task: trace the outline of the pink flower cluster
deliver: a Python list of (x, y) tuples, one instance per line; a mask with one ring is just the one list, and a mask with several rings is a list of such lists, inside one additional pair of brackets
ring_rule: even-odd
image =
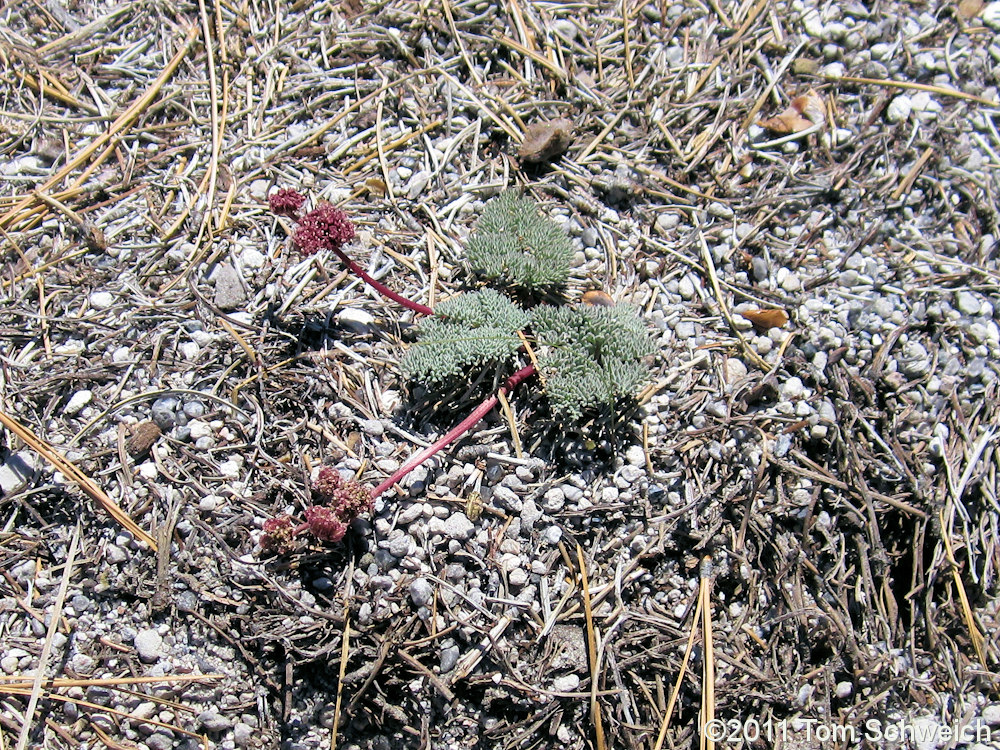
[(301, 218), (293, 236), (294, 241), (303, 255), (311, 255), (321, 250), (339, 251), (341, 247), (355, 237), (355, 228), (344, 212), (329, 204), (321, 204)]
[(305, 201), (305, 197), (293, 189), (289, 188), (279, 189), (268, 198), (270, 210), (275, 214), (281, 216), (286, 216), (293, 219), (298, 219), (299, 213)]
[(306, 198), (294, 189), (283, 188), (269, 196), (269, 207), (274, 214), (291, 218), (299, 223), (293, 235), (293, 239), (303, 255), (312, 255), (322, 250), (338, 251), (355, 237), (355, 228), (344, 212), (328, 203), (324, 203), (300, 217), (301, 210)]
[(320, 541), (333, 542), (341, 541), (353, 519), (371, 510), (374, 498), (371, 490), (352, 480), (346, 480), (332, 467), (324, 467), (320, 472), (313, 486), (313, 497), (318, 502), (305, 510), (305, 523), (295, 526), (287, 514), (270, 519), (264, 523), (261, 548), (282, 551), (288, 550), (295, 535), (307, 531)]

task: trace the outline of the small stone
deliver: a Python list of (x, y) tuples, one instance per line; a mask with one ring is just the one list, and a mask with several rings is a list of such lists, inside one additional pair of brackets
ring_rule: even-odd
[(355, 333), (362, 334), (369, 332), (375, 323), (375, 318), (369, 313), (361, 309), (355, 308), (345, 308), (336, 315), (336, 320), (339, 325)]
[(211, 426), (205, 421), (197, 419), (194, 419), (189, 422), (187, 426), (190, 431), (190, 438), (195, 441), (205, 437), (213, 437), (213, 432)]
[(994, 703), (983, 708), (981, 716), (984, 722), (990, 726), (1000, 726), (1000, 703)]
[(231, 264), (225, 263), (218, 265), (213, 275), (215, 284), (214, 303), (219, 309), (226, 311), (235, 309), (243, 305), (247, 299), (247, 295), (241, 276)]
[(196, 360), (200, 353), (200, 347), (195, 341), (188, 341), (180, 344), (178, 348), (182, 356), (186, 361), (191, 362)]
[(208, 732), (220, 732), (228, 730), (232, 725), (232, 720), (216, 711), (207, 710), (201, 713), (197, 718), (199, 724)]
[(165, 732), (156, 732), (148, 737), (144, 742), (148, 750), (172, 750), (175, 746), (173, 737)]
[(248, 724), (243, 722), (237, 722), (233, 729), (233, 742), (238, 747), (245, 747), (249, 745), (254, 734), (255, 729)]
[(416, 578), (410, 583), (408, 591), (411, 600), (416, 607), (423, 607), (429, 603), (433, 594), (433, 589), (429, 582), (424, 578)]
[(263, 267), (267, 261), (267, 257), (256, 249), (251, 247), (245, 247), (240, 254), (240, 261), (244, 267), (255, 270)]
[(146, 663), (154, 663), (159, 659), (162, 646), (162, 638), (156, 630), (152, 629), (145, 629), (138, 632), (135, 637), (133, 642), (136, 650), (141, 660)]
[(981, 19), (985, 25), (996, 31), (1000, 31), (1000, 2), (993, 2), (986, 5), (982, 10), (980, 14)]
[(754, 256), (751, 262), (752, 271), (754, 278), (757, 282), (763, 282), (769, 277), (769, 271), (767, 263), (765, 259), (758, 256)]
[(250, 184), (249, 191), (252, 198), (258, 201), (263, 201), (267, 198), (267, 194), (269, 186), (269, 181), (264, 179), (255, 179)]
[(114, 544), (108, 544), (104, 549), (105, 559), (111, 564), (116, 565), (124, 563), (128, 558), (126, 552), (120, 547)]
[(640, 445), (632, 445), (625, 451), (625, 459), (628, 464), (636, 467), (645, 466), (646, 462), (645, 450)]
[(220, 498), (215, 495), (207, 495), (202, 497), (199, 503), (198, 507), (201, 512), (210, 513), (215, 511), (219, 504)]
[(381, 436), (384, 432), (384, 426), (380, 420), (374, 419), (366, 419), (360, 421), (360, 427), (365, 434), (369, 436)]
[(800, 291), (802, 287), (801, 282), (797, 274), (789, 272), (780, 283), (781, 288), (788, 293), (794, 293)]
[(388, 550), (391, 555), (396, 558), (403, 558), (412, 553), (416, 548), (416, 543), (410, 535), (403, 534), (389, 541)]
[(941, 110), (941, 105), (937, 101), (933, 99), (930, 93), (925, 91), (920, 91), (911, 98), (911, 102), (912, 110), (918, 112), (936, 112)]
[(95, 659), (87, 654), (77, 653), (72, 656), (70, 660), (70, 665), (75, 672), (80, 675), (88, 675), (92, 673), (97, 663)]
[(13, 674), (17, 671), (19, 662), (18, 658), (14, 656), (8, 655), (0, 659), (0, 668), (7, 674)]
[(99, 310), (103, 310), (112, 306), (115, 301), (115, 295), (109, 292), (99, 291), (91, 294), (89, 298), (90, 305), (94, 308)]
[(442, 528), (442, 532), (444, 536), (461, 541), (466, 541), (472, 538), (475, 532), (475, 526), (464, 512), (457, 512), (450, 515), (445, 521)]
[(912, 110), (912, 103), (910, 97), (906, 95), (900, 95), (893, 98), (886, 108), (886, 118), (889, 123), (897, 123), (902, 122), (908, 119)]
[(780, 386), (780, 390), (782, 397), (786, 400), (795, 400), (801, 398), (805, 395), (806, 390), (801, 379), (796, 376), (791, 377)]
[(560, 542), (562, 535), (561, 529), (557, 526), (548, 526), (543, 535), (544, 540), (549, 544), (554, 546)]
[(719, 202), (715, 202), (709, 205), (708, 210), (709, 215), (726, 220), (732, 219), (734, 215), (734, 210), (728, 205)]
[(553, 682), (553, 689), (557, 692), (573, 692), (580, 686), (580, 677), (575, 674), (570, 674), (555, 678)]
[(685, 340), (691, 338), (695, 335), (696, 331), (694, 322), (690, 321), (679, 321), (674, 328), (674, 333), (679, 340)]
[(678, 213), (671, 212), (667, 213), (662, 213), (658, 215), (655, 221), (655, 228), (662, 233), (664, 233), (676, 227), (680, 224), (680, 216)]
[(193, 592), (189, 590), (186, 590), (177, 595), (176, 600), (177, 609), (182, 612), (195, 612), (198, 608), (198, 596)]
[(205, 415), (206, 409), (204, 403), (196, 400), (185, 402), (183, 409), (184, 414), (191, 419), (197, 419)]
[(724, 371), (727, 384), (731, 385), (742, 380), (747, 376), (748, 370), (747, 366), (740, 359), (733, 357), (729, 357), (726, 361), (724, 367)]
[(445, 674), (453, 670), (457, 664), (461, 652), (457, 645), (451, 645), (441, 649), (440, 660), (440, 670), (441, 674)]
[(517, 588), (521, 588), (528, 582), (529, 578), (527, 571), (519, 567), (510, 572), (509, 577), (510, 586)]
[(93, 392), (88, 389), (75, 392), (64, 408), (63, 413), (68, 416), (72, 416), (78, 414), (86, 405), (90, 403), (93, 398)]
[(568, 19), (562, 18), (554, 21), (552, 25), (552, 30), (558, 35), (568, 42), (572, 42), (576, 40), (578, 32), (577, 25)]
[(176, 397), (169, 396), (162, 397), (153, 402), (151, 409), (151, 416), (153, 420), (160, 428), (164, 432), (168, 431), (175, 425), (175, 413), (180, 403)]
[(522, 529), (532, 530), (535, 523), (540, 519), (543, 514), (534, 501), (529, 499), (523, 502), (521, 510), (521, 515)]
[(82, 354), (86, 349), (86, 345), (84, 341), (76, 339), (71, 339), (63, 343), (55, 346), (53, 350), (54, 354), (59, 355), (70, 356)]
[(835, 693), (838, 698), (845, 699), (851, 696), (853, 692), (853, 686), (851, 682), (846, 681), (838, 682), (835, 688)]
[(5, 493), (12, 492), (28, 481), (35, 471), (35, 456), (24, 450), (23, 452), (9, 454), (0, 466), (0, 489)]
[(689, 300), (693, 298), (695, 294), (695, 289), (692, 281), (690, 275), (686, 275), (678, 281), (677, 291), (683, 300)]
[(422, 195), (430, 181), (431, 173), (425, 170), (421, 170), (413, 174), (407, 184), (406, 189), (407, 196), (411, 200), (416, 200)]
[(401, 511), (397, 517), (397, 523), (401, 526), (407, 526), (416, 521), (422, 517), (422, 504), (418, 503), (412, 503)]
[(957, 308), (962, 314), (970, 317), (978, 315), (981, 311), (982, 305), (979, 299), (972, 292), (966, 291), (959, 291), (955, 298), (955, 303)]

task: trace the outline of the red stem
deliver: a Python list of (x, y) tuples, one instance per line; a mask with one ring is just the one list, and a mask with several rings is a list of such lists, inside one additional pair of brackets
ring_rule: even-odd
[(352, 272), (385, 297), (400, 304), (409, 309), (423, 315), (432, 315), (433, 311), (430, 307), (413, 301), (393, 291), (385, 285), (373, 278), (339, 248), (334, 248), (335, 253), (348, 267)]
[(535, 373), (535, 368), (533, 364), (525, 367), (510, 376), (499, 389), (497, 394), (492, 395), (482, 402), (479, 406), (457, 425), (436, 442), (410, 458), (395, 472), (372, 491), (372, 498), (377, 497), (390, 488), (404, 477), (411, 471), (472, 429), (483, 417), (492, 410), (498, 401), (499, 393), (507, 394), (521, 382)]

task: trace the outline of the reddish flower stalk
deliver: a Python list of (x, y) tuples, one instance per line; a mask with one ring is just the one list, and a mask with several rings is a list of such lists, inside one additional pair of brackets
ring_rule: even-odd
[(533, 364), (521, 369), (508, 378), (495, 394), (486, 399), (470, 414), (435, 443), (410, 458), (395, 472), (372, 491), (372, 498), (378, 497), (413, 470), (469, 431), (495, 407), (499, 399), (499, 393), (506, 395), (521, 382), (534, 374), (536, 370)]
[(419, 314), (431, 315), (434, 311), (429, 307), (404, 297), (373, 278), (343, 252), (342, 246), (355, 238), (355, 228), (344, 212), (325, 202), (300, 218), (299, 212), (306, 198), (293, 189), (287, 188), (278, 191), (269, 198), (269, 205), (273, 213), (291, 218), (299, 222), (292, 239), (304, 256), (312, 255), (322, 250), (331, 250), (357, 276), (383, 296)]
[(371, 277), (355, 262), (351, 259), (339, 248), (333, 248), (334, 252), (338, 257), (350, 270), (383, 296), (419, 314), (426, 315), (434, 314), (432, 308), (409, 299), (393, 291), (385, 285)]

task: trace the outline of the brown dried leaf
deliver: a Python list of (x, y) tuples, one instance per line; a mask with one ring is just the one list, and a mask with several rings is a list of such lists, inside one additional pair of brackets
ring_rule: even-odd
[(745, 310), (739, 314), (750, 321), (759, 332), (764, 333), (771, 328), (780, 328), (787, 324), (788, 320), (788, 315), (783, 309), (755, 309), (751, 310)]
[(613, 307), (615, 303), (611, 296), (604, 291), (595, 289), (585, 292), (582, 296), (582, 302), (587, 305), (594, 306), (600, 306)]
[(801, 132), (815, 125), (822, 124), (825, 116), (825, 104), (821, 96), (814, 90), (810, 89), (807, 93), (797, 97), (791, 101), (789, 107), (778, 116), (760, 121), (759, 125), (777, 134), (788, 134)]
[(985, 5), (984, 0), (960, 0), (958, 7), (958, 15), (962, 18), (967, 19), (971, 19), (977, 16)]
[(523, 141), (518, 150), (518, 155), (521, 160), (527, 163), (536, 163), (549, 160), (564, 153), (572, 142), (573, 132), (573, 122), (567, 119), (562, 118), (547, 122), (535, 122), (527, 128)]
[(161, 435), (161, 431), (159, 427), (155, 422), (149, 421), (145, 421), (136, 426), (135, 430), (126, 442), (126, 449), (130, 456), (137, 458), (141, 457), (148, 453), (152, 446)]
[(365, 182), (365, 186), (369, 192), (371, 194), (376, 197), (382, 197), (387, 194), (388, 189), (386, 184), (383, 180), (373, 177), (367, 179)]

